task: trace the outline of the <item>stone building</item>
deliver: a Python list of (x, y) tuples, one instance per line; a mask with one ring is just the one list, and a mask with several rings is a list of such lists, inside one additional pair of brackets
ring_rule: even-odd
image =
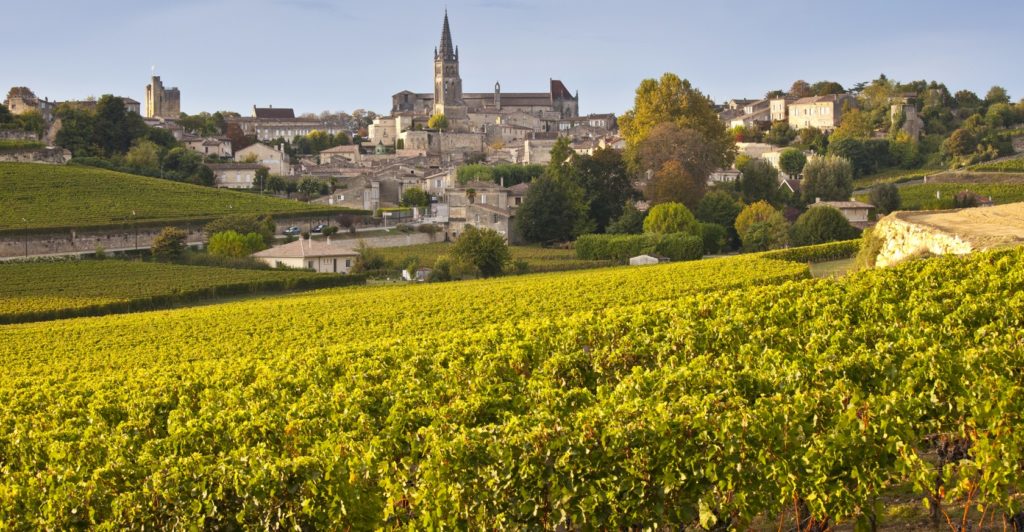
[(550, 79), (548, 92), (530, 93), (502, 93), (500, 83), (496, 83), (493, 92), (481, 93), (466, 93), (462, 90), (459, 50), (453, 45), (447, 12), (444, 18), (440, 43), (434, 54), (434, 93), (414, 93), (410, 91), (403, 91), (393, 95), (392, 114), (411, 113), (421, 115), (444, 113), (453, 127), (466, 126), (454, 122), (469, 118), (464, 115), (471, 113), (502, 111), (510, 112), (519, 111), (539, 116), (549, 120), (555, 120), (578, 116), (578, 94), (572, 94), (561, 81)]
[(259, 107), (253, 106), (252, 117), (232, 117), (225, 119), (229, 127), (236, 126), (246, 135), (253, 135), (260, 141), (268, 141), (283, 138), (289, 141), (297, 136), (305, 136), (314, 131), (319, 131), (333, 135), (344, 132), (349, 133), (345, 126), (341, 122), (316, 118), (308, 118), (296, 117), (292, 108)]
[(236, 152), (235, 151), (234, 158), (236, 162), (249, 163), (256, 163), (268, 168), (271, 174), (284, 176), (292, 174), (290, 158), (284, 151), (261, 143), (257, 143)]
[(53, 113), (58, 103), (49, 101), (48, 98), (42, 99), (38, 98), (32, 90), (27, 87), (12, 87), (8, 93), (6, 98), (4, 104), (12, 114), (18, 115), (33, 111), (38, 111), (46, 122), (51, 122), (53, 118)]
[(856, 100), (848, 94), (830, 94), (830, 95), (806, 97), (795, 101), (788, 108), (790, 126), (794, 129), (802, 129), (811, 127), (826, 131), (831, 131), (840, 125), (844, 104), (856, 105)]
[(159, 76), (152, 76), (151, 83), (146, 86), (146, 109), (145, 116), (151, 118), (158, 117), (163, 118), (176, 119), (180, 117), (180, 92), (178, 88), (165, 88)]

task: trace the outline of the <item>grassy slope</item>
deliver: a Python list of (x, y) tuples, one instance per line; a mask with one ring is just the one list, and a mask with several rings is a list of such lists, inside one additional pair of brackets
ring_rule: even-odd
[(30, 228), (81, 228), (131, 222), (133, 209), (139, 222), (182, 221), (195, 218), (207, 218), (236, 213), (284, 214), (321, 211), (336, 212), (341, 209), (328, 209), (299, 202), (241, 192), (210, 188), (93, 168), (72, 166), (57, 166), (20, 163), (0, 163), (0, 230)]
[(99, 315), (170, 306), (179, 303), (243, 293), (251, 293), (300, 288), (315, 288), (340, 285), (352, 280), (341, 276), (298, 271), (249, 270), (108, 260), (104, 261), (67, 261), (48, 263), (0, 263), (0, 323), (32, 321), (87, 315)]

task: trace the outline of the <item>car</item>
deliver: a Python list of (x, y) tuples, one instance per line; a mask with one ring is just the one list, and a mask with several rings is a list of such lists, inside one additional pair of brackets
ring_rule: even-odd
[(326, 224), (321, 223), (314, 226), (311, 232), (314, 233), (322, 233), (324, 229), (325, 229), (329, 226)]
[(283, 234), (286, 235), (291, 236), (298, 235), (301, 233), (301, 229), (297, 226), (290, 226), (283, 231)]

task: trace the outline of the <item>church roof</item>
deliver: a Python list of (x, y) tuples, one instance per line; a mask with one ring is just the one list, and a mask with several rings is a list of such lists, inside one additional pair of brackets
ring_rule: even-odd
[(437, 58), (452, 61), (456, 60), (455, 49), (452, 42), (447, 11), (446, 9), (445, 12), (443, 26), (439, 49), (437, 52)]
[(553, 99), (565, 99), (572, 100), (573, 96), (561, 81), (552, 79), (550, 82), (550, 92)]

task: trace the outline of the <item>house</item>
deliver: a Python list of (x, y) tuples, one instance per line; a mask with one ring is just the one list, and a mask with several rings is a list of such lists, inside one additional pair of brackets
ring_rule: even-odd
[(272, 175), (290, 175), (291, 171), (290, 158), (285, 152), (281, 150), (262, 143), (256, 143), (235, 153), (234, 158), (236, 162), (257, 163), (267, 167)]
[(213, 157), (228, 158), (232, 157), (232, 147), (230, 138), (226, 137), (207, 137), (205, 138), (193, 135), (186, 135), (181, 140), (189, 149), (206, 157)]
[(407, 281), (426, 282), (432, 272), (432, 268), (418, 268), (412, 274), (407, 270), (402, 270), (402, 278)]
[(822, 201), (818, 197), (815, 202), (811, 207), (818, 206), (827, 206), (832, 207), (840, 211), (851, 224), (867, 224), (869, 221), (869, 215), (874, 206), (870, 204), (852, 200), (848, 201)]
[(787, 121), (789, 116), (788, 109), (790, 104), (796, 101), (796, 98), (787, 96), (780, 98), (775, 98), (771, 99), (769, 104), (770, 118), (772, 122)]
[(779, 189), (781, 190), (788, 191), (789, 194), (795, 196), (799, 196), (801, 191), (801, 184), (799, 180), (790, 178), (784, 178), (780, 180)]
[(788, 108), (790, 126), (794, 129), (815, 128), (824, 131), (834, 130), (840, 124), (843, 107), (847, 104), (855, 106), (856, 100), (848, 94), (830, 94), (830, 95), (806, 97), (795, 101)]
[(339, 273), (346, 274), (350, 273), (359, 254), (348, 246), (335, 242), (300, 238), (293, 242), (258, 252), (251, 256), (256, 259), (274, 267), (286, 266), (292, 268), (311, 269), (320, 273)]
[(238, 189), (248, 189), (252, 188), (255, 181), (256, 171), (263, 166), (256, 163), (208, 163), (207, 165), (213, 172), (215, 179), (214, 183), (216, 187)]
[(728, 168), (726, 169), (717, 169), (709, 174), (707, 182), (709, 185), (717, 183), (729, 183), (738, 181), (741, 174), (739, 170), (732, 168)]
[(320, 165), (326, 165), (339, 162), (355, 163), (359, 163), (361, 159), (360, 149), (358, 145), (339, 145), (320, 152)]
[(669, 258), (658, 255), (644, 254), (629, 258), (629, 265), (632, 266), (649, 265), (670, 262)]

